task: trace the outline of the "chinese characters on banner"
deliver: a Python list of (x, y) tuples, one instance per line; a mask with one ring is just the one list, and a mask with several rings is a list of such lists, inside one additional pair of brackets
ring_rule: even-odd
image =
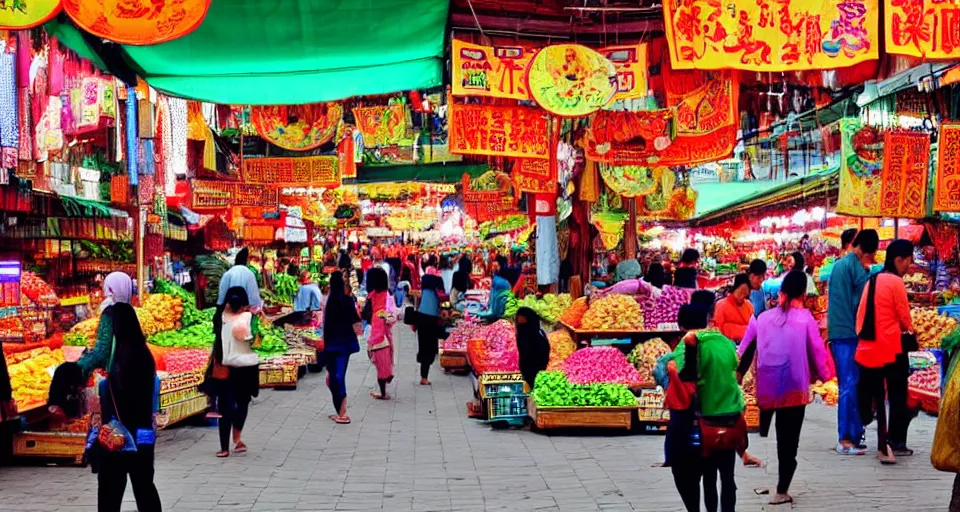
[(884, 160), (881, 183), (880, 212), (883, 216), (919, 218), (926, 214), (926, 197), (930, 152), (930, 139), (928, 134), (922, 132), (890, 131), (884, 135)]
[(919, 0), (884, 0), (884, 24), (886, 28), (885, 41), (886, 45), (885, 50), (889, 53), (931, 59), (951, 59), (960, 55), (960, 4), (955, 1)]
[(454, 103), (449, 106), (450, 116), (450, 152), (457, 154), (464, 154), (549, 159), (549, 145), (547, 135), (547, 122), (542, 111), (533, 108), (519, 107), (500, 107), (476, 105), (463, 105)]
[(478, 222), (484, 222), (512, 215), (524, 215), (517, 207), (515, 196), (512, 191), (509, 178), (504, 175), (502, 180), (496, 180), (506, 185), (497, 190), (484, 190), (480, 191), (471, 189), (471, 183), (469, 174), (464, 174), (462, 178), (462, 192), (464, 211)]
[(841, 136), (841, 161), (838, 200), (836, 208), (837, 213), (864, 217), (879, 216), (879, 209), (881, 177), (880, 173), (881, 167), (879, 158), (863, 146), (879, 142), (875, 136), (866, 136), (870, 129), (864, 129), (857, 118), (844, 118), (839, 121)]
[(556, 195), (557, 187), (557, 178), (553, 171), (554, 167), (549, 160), (541, 159), (518, 159), (512, 173), (515, 190), (522, 192), (549, 194)]
[[(454, 39), (452, 55), (452, 93), (456, 96), (492, 97), (521, 100), (529, 100), (530, 96), (526, 81), (528, 66), (539, 49), (520, 46), (483, 46)], [(647, 74), (647, 47), (644, 42), (632, 45), (622, 45), (603, 48), (597, 51), (614, 64), (617, 72), (618, 88), (613, 100), (637, 99), (646, 96), (648, 87)]]
[(767, 72), (827, 69), (847, 67), (879, 57), (878, 17), (878, 0), (843, 0), (836, 2), (825, 0), (732, 0), (726, 3), (710, 0), (669, 0), (664, 3), (665, 29), (673, 69), (736, 69)]
[(939, 211), (960, 212), (960, 123), (941, 125), (939, 135), (938, 167), (936, 177), (934, 210)]
[(268, 187), (261, 185), (232, 182), (201, 180), (191, 180), (192, 192), (191, 208), (197, 210), (223, 209), (230, 207), (255, 207), (276, 208), (278, 204), (278, 189), (274, 187)]
[(245, 183), (295, 186), (300, 185), (318, 187), (335, 188), (340, 186), (341, 180), (339, 164), (337, 156), (312, 156), (314, 157), (254, 158), (243, 160), (242, 175)]

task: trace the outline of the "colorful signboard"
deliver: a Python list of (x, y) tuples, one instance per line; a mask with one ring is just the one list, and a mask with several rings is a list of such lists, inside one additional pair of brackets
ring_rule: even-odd
[(478, 105), (466, 105), (454, 103), (450, 105), (450, 152), (457, 154), (464, 154), (549, 159), (549, 146), (547, 134), (547, 122), (543, 111), (533, 108), (514, 106), (501, 107)]
[(540, 50), (531, 62), (527, 72), (527, 81), (531, 96), (541, 108), (555, 115), (565, 117), (582, 117), (597, 111), (612, 101), (618, 89), (617, 71), (613, 64), (598, 52), (584, 46), (575, 44), (550, 45)]
[(938, 148), (938, 155), (937, 159), (938, 165), (935, 184), (934, 207), (935, 211), (960, 212), (960, 123), (942, 124), (939, 131)]
[(897, 217), (920, 218), (926, 215), (926, 198), (930, 153), (930, 137), (927, 133), (893, 130), (884, 134), (884, 155), (881, 179), (880, 212), (883, 216)]
[(882, 160), (878, 151), (870, 148), (881, 142), (875, 130), (863, 127), (857, 118), (844, 118), (839, 121), (841, 137), (841, 148), (840, 179), (837, 208), (837, 213), (866, 217), (879, 215), (879, 205), (880, 201)]
[(884, 0), (885, 51), (889, 53), (916, 57), (933, 60), (940, 59), (946, 60), (955, 59), (960, 55), (960, 2), (953, 0)]
[(341, 185), (340, 169), (337, 156), (313, 156), (309, 157), (253, 158), (243, 159), (242, 174), (245, 183), (254, 184), (264, 184), (286, 186), (311, 186), (319, 188), (335, 188)]

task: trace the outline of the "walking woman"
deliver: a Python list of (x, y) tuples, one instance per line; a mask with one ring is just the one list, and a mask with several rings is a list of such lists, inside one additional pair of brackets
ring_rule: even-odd
[[(871, 277), (863, 292), (857, 314), (857, 325), (859, 336), (855, 359), (860, 368), (860, 378), (857, 397), (860, 418), (865, 426), (872, 421), (876, 410), (877, 426), (878, 458), (882, 464), (896, 464), (896, 455), (909, 456), (913, 453), (906, 445), (907, 430), (911, 418), (907, 408), (908, 351), (917, 349), (908, 345), (915, 342), (915, 337), (903, 335), (914, 333), (906, 289), (902, 278), (913, 262), (913, 245), (909, 240), (897, 239), (888, 245), (883, 272)], [(886, 401), (890, 401), (889, 423), (886, 411)]]
[(788, 493), (797, 465), (797, 456), (800, 434), (806, 406), (810, 401), (811, 366), (815, 367), (820, 379), (826, 381), (833, 377), (828, 361), (824, 342), (820, 336), (818, 324), (804, 304), (807, 276), (802, 271), (792, 270), (785, 276), (779, 293), (780, 307), (768, 310), (750, 322), (739, 348), (741, 363), (738, 373), (742, 376), (751, 364), (754, 350), (757, 358), (757, 404), (760, 409), (760, 435), (766, 438), (775, 412), (779, 476), (776, 493), (770, 504), (792, 503), (793, 499)]
[[(328, 417), (337, 424), (349, 424), (351, 420), (347, 414), (347, 397), (345, 377), (350, 356), (359, 351), (358, 333), (361, 332), (361, 320), (358, 314), (355, 303), (345, 292), (345, 286), (342, 273), (338, 271), (331, 274), (329, 285), (330, 290), (323, 316), (324, 350), (324, 360), (328, 368), (327, 383), (332, 395), (335, 414)], [(374, 272), (372, 267), (368, 274)]]
[(394, 347), (391, 329), (395, 320), (395, 311), (393, 299), (389, 296), (388, 287), (388, 278), (382, 268), (373, 268), (368, 272), (367, 281), (368, 293), (364, 309), (363, 319), (371, 324), (371, 330), (367, 342), (367, 353), (377, 370), (377, 380), (380, 393), (370, 392), (372, 397), (379, 400), (386, 400), (390, 399), (385, 387), (394, 379), (393, 369)]
[(84, 353), (77, 363), (83, 371), (84, 375), (88, 377), (93, 370), (101, 368), (107, 369), (113, 343), (113, 314), (114, 306), (121, 303), (129, 305), (132, 297), (133, 285), (131, 278), (124, 272), (112, 272), (104, 279), (103, 286), (104, 299), (101, 303), (99, 309), (101, 314), (96, 334), (96, 341), (92, 350)]
[(124, 301), (112, 305), (110, 341), (107, 368), (109, 376), (100, 383), (102, 422), (106, 424), (115, 419), (125, 427), (136, 441), (136, 451), (130, 452), (101, 450), (93, 464), (98, 474), (98, 512), (120, 512), (128, 476), (131, 482), (138, 511), (143, 512), (159, 512), (162, 508), (158, 492), (154, 482), (154, 456), (155, 432), (154, 416), (159, 404), (155, 402), (158, 385), (154, 360), (148, 347), (134, 308)]
[(420, 365), (420, 385), (431, 385), (429, 378), (429, 371), (438, 353), (441, 331), (439, 306), (440, 302), (440, 295), (443, 289), (443, 281), (438, 271), (433, 267), (428, 267), (427, 271), (421, 281), (421, 296), (418, 311), (416, 326), (418, 341), (417, 361)]
[[(219, 429), (220, 450), (215, 456), (222, 458), (230, 455), (230, 446), (231, 432), (235, 453), (243, 453), (248, 450), (241, 437), (251, 400), (259, 394), (259, 358), (252, 348), (252, 314), (249, 310), (250, 305), (246, 291), (243, 287), (231, 287), (226, 294), (221, 323), (216, 332), (214, 351), (214, 372), (226, 373), (226, 378), (219, 381), (218, 405), (221, 417), (218, 421)], [(217, 366), (223, 367), (217, 371)]]
[(519, 358), (519, 368), (524, 380), (532, 391), (536, 377), (539, 372), (546, 370), (549, 361), (550, 349), (549, 341), (541, 326), (541, 319), (532, 308), (522, 307), (517, 310), (515, 322), (517, 347)]

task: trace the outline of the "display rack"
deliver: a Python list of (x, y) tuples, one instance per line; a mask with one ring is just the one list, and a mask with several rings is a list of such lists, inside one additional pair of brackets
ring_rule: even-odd
[(633, 419), (638, 408), (634, 406), (616, 407), (537, 407), (534, 400), (530, 399), (528, 403), (529, 414), (539, 429), (574, 428), (605, 428), (631, 430), (633, 426)]

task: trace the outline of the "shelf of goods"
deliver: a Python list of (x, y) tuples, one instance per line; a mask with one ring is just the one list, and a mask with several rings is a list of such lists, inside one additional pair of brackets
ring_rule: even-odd
[(636, 296), (614, 293), (610, 293), (588, 301), (586, 297), (577, 298), (558, 318), (558, 323), (570, 332), (574, 339), (580, 344), (590, 344), (593, 338), (603, 338), (628, 339), (632, 345), (654, 338), (665, 338), (672, 341), (679, 337), (681, 333), (676, 326), (676, 315), (681, 305), (689, 302), (689, 290), (665, 285), (659, 297)]
[(479, 325), (471, 321), (462, 319), (456, 321), (447, 338), (440, 342), (439, 361), (441, 368), (448, 372), (464, 372), (469, 371), (470, 367), (467, 351), (468, 342), (473, 336)]
[(299, 372), (300, 364), (297, 357), (283, 356), (276, 356), (261, 362), (259, 366), (259, 380), (260, 388), (271, 388), (292, 390), (297, 388), (299, 377)]
[(520, 373), (512, 372), (495, 372), (480, 375), (477, 379), (477, 383), (480, 399), (480, 418), (488, 423), (497, 423), (516, 426), (523, 426), (528, 415), (527, 402), (529, 390)]
[(191, 371), (172, 374), (162, 372), (160, 377), (159, 404), (160, 409), (157, 418), (157, 427), (161, 429), (166, 428), (195, 415), (205, 412), (209, 407), (209, 399), (207, 395), (200, 392), (199, 385), (203, 382), (205, 366)]
[(910, 367), (910, 374), (907, 381), (908, 397), (908, 405), (912, 408), (918, 408), (930, 414), (937, 414), (939, 410), (939, 403), (941, 395), (941, 384), (943, 376), (942, 367), (942, 354), (937, 348), (927, 351), (909, 353)]

